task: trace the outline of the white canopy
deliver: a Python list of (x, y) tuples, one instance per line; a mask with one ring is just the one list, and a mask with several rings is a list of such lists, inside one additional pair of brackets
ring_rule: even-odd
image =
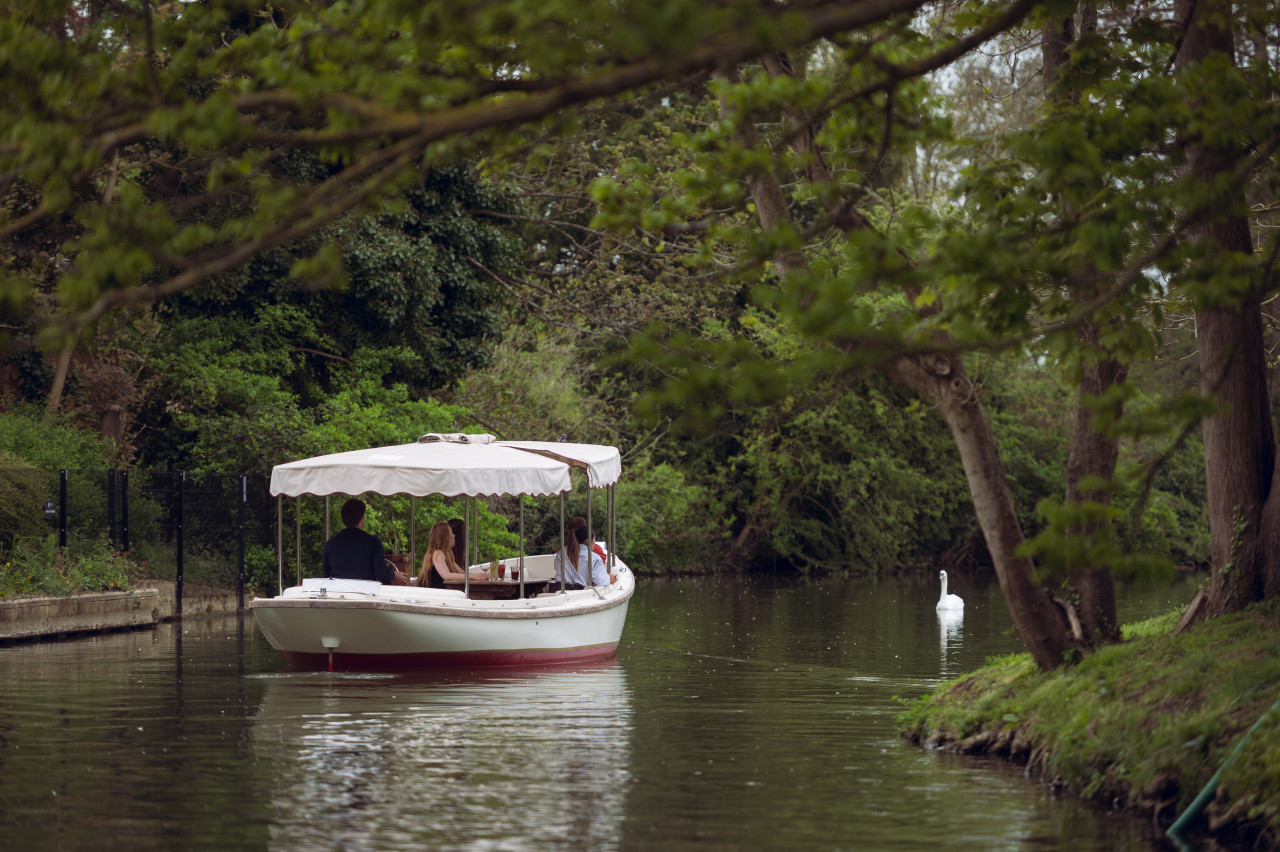
[(384, 495), (443, 496), (549, 495), (571, 490), (570, 465), (586, 468), (591, 488), (616, 482), (621, 470), (620, 457), (616, 447), (546, 442), (494, 442), (491, 435), (465, 435), (466, 443), (452, 435), (427, 435), (417, 443), (339, 453), (291, 462), (273, 467), (270, 494), (289, 496), (375, 493)]

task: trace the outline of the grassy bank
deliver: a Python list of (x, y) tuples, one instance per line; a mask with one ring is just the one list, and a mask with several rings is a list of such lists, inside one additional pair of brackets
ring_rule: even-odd
[[(992, 659), (981, 670), (945, 685), (937, 693), (910, 703), (902, 718), (908, 738), (931, 745), (999, 755), (1026, 762), (1038, 776), (1107, 806), (1144, 811), (1162, 826), (1168, 826), (1189, 804), (1234, 748), (1237, 742), (1280, 697), (1280, 601), (1272, 601), (1247, 612), (1214, 620), (1174, 638), (1170, 634), (1179, 612), (1127, 627), (1125, 643), (1102, 649), (1073, 666), (1042, 674), (1025, 654)], [(1280, 844), (1280, 711), (1269, 715), (1222, 775), (1214, 798), (1190, 832), (1270, 849)]]

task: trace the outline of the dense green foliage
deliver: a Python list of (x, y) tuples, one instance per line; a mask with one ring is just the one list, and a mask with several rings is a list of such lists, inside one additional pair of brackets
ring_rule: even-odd
[(174, 334), (195, 325), (184, 346), (154, 350), (155, 390), (139, 417), (143, 425), (157, 425), (149, 441), (142, 445), (144, 461), (173, 463), (211, 472), (265, 472), (282, 461), (351, 448), (410, 442), (426, 432), (454, 430), (455, 411), (433, 400), (413, 399), (406, 385), (383, 380), (397, 363), (417, 361), (417, 356), (409, 349), (357, 350), (339, 372), (339, 384), (332, 392), (303, 395), (289, 381), (304, 357), (293, 344), (315, 330), (307, 316), (283, 309), (265, 309), (251, 326), (208, 319), (175, 324)]
[(15, 536), (42, 534), (48, 526), (39, 494), (53, 494), (49, 474), (28, 462), (4, 451), (0, 451), (0, 553), (7, 551), (12, 545)]
[(762, 533), (761, 555), (808, 569), (880, 570), (902, 565), (934, 563), (975, 535), (963, 477), (943, 425), (910, 400), (901, 389), (875, 378), (856, 383), (821, 409), (790, 400), (745, 419), (741, 449), (722, 480)]
[(127, 556), (117, 553), (103, 540), (65, 550), (58, 548), (55, 535), (37, 537), (18, 537), (3, 553), (3, 567), (0, 571), (0, 597), (27, 595), (66, 597), (77, 591), (92, 592), (128, 590), (132, 581), (144, 576), (140, 566)]
[[(985, 4), (961, 11), (888, 5), (670, 2), (634, 8), (593, 0), (539, 5), (212, 3), (149, 7), (40, 4), (0, 17), (4, 72), (16, 97), (4, 105), (3, 292), (13, 331), (5, 357), (28, 396), (60, 403), (91, 430), (111, 403), (124, 408), (125, 437), (114, 461), (216, 472), (262, 471), (287, 458), (411, 439), (428, 430), (481, 429), (503, 437), (570, 438), (621, 445), (636, 494), (620, 498), (629, 559), (651, 570), (745, 566), (866, 570), (985, 558), (957, 451), (934, 409), (877, 370), (903, 353), (961, 347), (997, 442), (1017, 518), (1044, 568), (1075, 562), (1082, 551), (1120, 568), (1136, 547), (1181, 564), (1206, 561), (1203, 458), (1198, 439), (1182, 435), (1207, 408), (1174, 405), (1154, 353), (1191, 335), (1173, 316), (1200, 298), (1226, 298), (1262, 273), (1252, 259), (1203, 257), (1178, 237), (1212, 199), (1184, 173), (1175, 137), (1216, 132), (1253, 141), (1261, 191), (1275, 116), (1266, 98), (1272, 72), (1258, 54), (1236, 68), (1167, 73), (1179, 36), (1160, 11), (1110, 17), (1078, 41), (1060, 74), (1089, 106), (1046, 108), (1023, 61), (1000, 93), (1001, 69), (972, 50), (1016, 25), (1035, 32), (1049, 17), (1026, 18), (1034, 4)], [(1108, 548), (1076, 551), (1067, 536), (1079, 507), (1061, 511), (1077, 386), (1084, 366), (1105, 355), (1135, 365), (1124, 393), (1135, 415), (1100, 426), (1122, 438)], [(752, 181), (765, 173), (780, 177), (786, 221), (762, 224)], [(530, 507), (529, 525), (542, 545), (554, 538), (553, 509)], [(1111, 289), (1081, 313), (1084, 266)], [(66, 354), (66, 389), (37, 346)], [(1210, 85), (1224, 97), (1197, 111), (1187, 105)], [(1086, 319), (1104, 332), (1087, 344), (1073, 333)], [(767, 70), (783, 49), (794, 74)], [(1023, 60), (1017, 33), (998, 46)], [(67, 466), (9, 450), (40, 468)]]
[[(1092, 799), (1147, 809), (1166, 823), (1187, 806), (1243, 735), (1280, 697), (1280, 609), (1272, 601), (1240, 615), (1228, 616), (1175, 637), (1170, 634), (1178, 613), (1126, 628), (1127, 642), (1102, 649), (1069, 668), (1053, 673), (1039, 672), (1026, 654), (1001, 658), (911, 704), (901, 717), (908, 737), (956, 745), (962, 750), (989, 751), (1032, 761), (1033, 769)], [(1280, 837), (1280, 776), (1277, 772), (1276, 743), (1280, 741), (1280, 713), (1272, 713), (1221, 779), (1221, 790), (1211, 809), (1215, 815), (1263, 827), (1262, 847)]]
[(75, 469), (94, 469), (102, 467), (114, 456), (110, 443), (92, 432), (74, 425), (61, 418), (51, 421), (33, 406), (20, 404), (8, 400), (0, 412), (0, 452), (42, 470)]
[[(272, 335), (276, 349), (292, 348), (294, 359), (284, 374), (298, 390), (329, 391), (345, 382), (344, 367), (359, 350), (411, 350), (416, 356), (387, 365), (389, 379), (406, 384), (418, 393), (452, 384), (469, 369), (486, 366), (500, 332), (501, 309), (506, 295), (501, 281), (516, 271), (518, 243), (512, 231), (487, 216), (518, 213), (511, 199), (490, 183), (476, 179), (469, 168), (454, 166), (433, 169), (376, 214), (345, 218), (304, 239), (254, 257), (251, 261), (165, 303), (158, 346), (197, 340), (206, 334), (183, 323), (195, 320), (208, 320), (221, 336), (242, 339), (264, 323), (280, 325), (261, 330)], [(299, 279), (294, 267), (303, 258), (337, 248), (342, 262), (333, 279)], [(288, 320), (273, 319), (270, 315), (287, 314)], [(249, 327), (236, 330), (237, 321)]]
[[(96, 471), (109, 464), (116, 451), (112, 444), (62, 418), (47, 422), (31, 405), (14, 404), (7, 410), (0, 411), (0, 555), (7, 554), (18, 539), (43, 541), (50, 529), (53, 518), (45, 513), (46, 502), (57, 501), (59, 494), (58, 471), (65, 468), (71, 471)], [(105, 518), (105, 508), (94, 493), (74, 492), (69, 495), (68, 511), (100, 529)]]

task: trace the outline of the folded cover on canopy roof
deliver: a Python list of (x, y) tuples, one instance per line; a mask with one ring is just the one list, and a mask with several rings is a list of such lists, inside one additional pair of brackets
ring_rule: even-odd
[(418, 443), (345, 452), (291, 462), (273, 467), (270, 494), (290, 496), (375, 493), (385, 495), (429, 496), (436, 493), (444, 496), (549, 495), (571, 490), (569, 462), (509, 446), (473, 441), (462, 443), (446, 439), (427, 443)]
[(605, 445), (534, 441), (496, 441), (495, 446), (513, 447), (554, 459), (587, 470), (589, 487), (598, 488), (615, 483), (621, 475), (621, 465), (620, 454), (616, 447)]

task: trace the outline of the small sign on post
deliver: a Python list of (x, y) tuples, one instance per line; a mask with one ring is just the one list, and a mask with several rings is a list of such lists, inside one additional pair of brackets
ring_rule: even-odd
[(44, 512), (48, 515), (53, 515), (57, 514), (57, 505), (55, 501), (51, 500), (46, 500), (44, 504)]

